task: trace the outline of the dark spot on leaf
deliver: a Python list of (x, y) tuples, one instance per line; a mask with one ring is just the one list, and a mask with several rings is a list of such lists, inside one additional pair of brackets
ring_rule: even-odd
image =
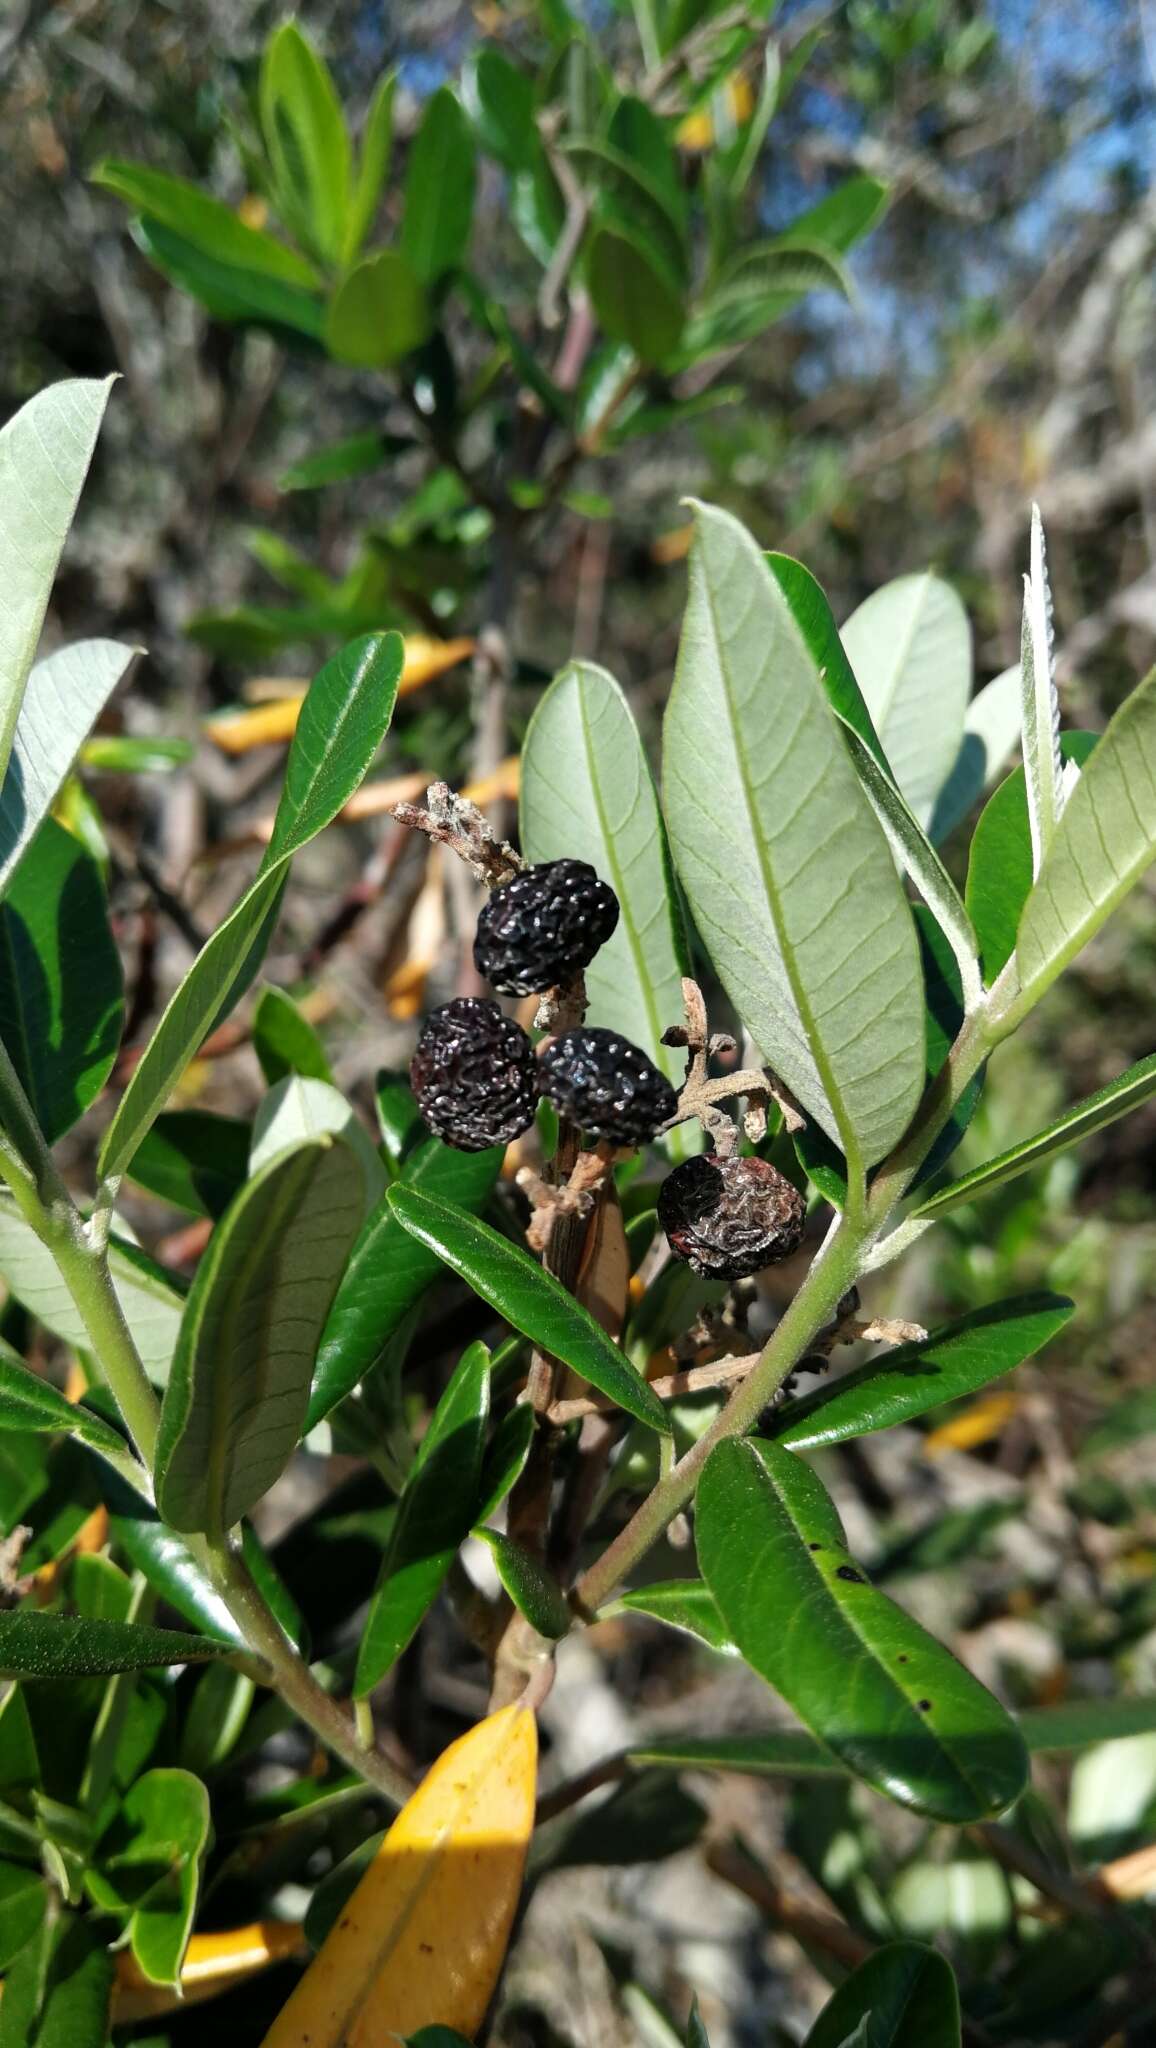
[(807, 1547), (813, 1552), (820, 1551), (823, 1547), (819, 1542), (811, 1542)]
[(862, 1584), (866, 1582), (864, 1575), (851, 1565), (842, 1565), (837, 1568), (835, 1575), (838, 1579), (848, 1583)]
[(435, 1952), (432, 1944), (421, 1942), (419, 1945), (420, 1952), (424, 1954), (431, 1955)]
[(909, 1657), (907, 1653), (901, 1653), (898, 1658), (898, 1662), (901, 1664), (905, 1664), (909, 1661)]
[(917, 1704), (920, 1711), (926, 1712), (930, 1710), (932, 1703), (929, 1699), (921, 1699)]

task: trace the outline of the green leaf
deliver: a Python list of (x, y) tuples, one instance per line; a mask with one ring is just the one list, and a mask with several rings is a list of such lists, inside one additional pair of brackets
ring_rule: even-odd
[(474, 1520), (489, 1404), (489, 1353), (483, 1344), (474, 1344), (464, 1353), (432, 1417), (399, 1502), (379, 1580), (362, 1633), (354, 1684), (354, 1697), (366, 1697), (384, 1677), (413, 1636), (440, 1589), (453, 1558)]
[(669, 1434), (670, 1424), (660, 1402), (593, 1318), (531, 1255), (485, 1224), (444, 1201), (410, 1186), (395, 1185), (386, 1197), (403, 1228), (431, 1250), (501, 1316), (536, 1345), (571, 1368), (626, 1411), (656, 1430)]
[[(36, 1937), (43, 1920), (47, 1902), (47, 1893), (44, 1878), (37, 1872), (8, 1861), (0, 1861), (0, 1970), (7, 1970), (21, 1950)], [(5, 1792), (9, 1789), (5, 1780)]]
[(1088, 1135), (1130, 1112), (1156, 1093), (1156, 1055), (1151, 1055), (1068, 1110), (1041, 1131), (1002, 1152), (919, 1204), (913, 1214), (938, 1216), (1031, 1169), (1041, 1161), (1082, 1141)]
[(1054, 836), (1063, 807), (1059, 701), (1055, 683), (1052, 654), (1052, 604), (1046, 569), (1043, 528), (1038, 505), (1032, 509), (1029, 577), (1025, 576), (1020, 665), (1024, 764), (1033, 856), (1033, 873), (1037, 873)]
[(1152, 671), (1117, 711), (1069, 797), (1020, 920), (1016, 945), (1019, 991), (1002, 1017), (1006, 1029), (1029, 1011), (1123, 900), (1156, 856), (1156, 810), (1151, 797), (1156, 770), (1156, 671)]
[(480, 1526), (473, 1533), (490, 1548), (500, 1581), (516, 1607), (538, 1633), (550, 1641), (566, 1636), (571, 1626), (572, 1618), (564, 1592), (547, 1568), (521, 1545), (502, 1532)]
[(119, 956), (111, 932), (104, 889), (96, 863), (73, 836), (47, 817), (11, 880), (0, 908), (0, 1034), (44, 1134), (51, 1144), (75, 1124), (102, 1089), (116, 1059), (123, 1022), (123, 979)]
[(579, 1814), (545, 1846), (540, 1868), (556, 1869), (594, 1864), (607, 1868), (660, 1860), (690, 1848), (701, 1837), (707, 1818), (704, 1808), (669, 1772), (649, 1771), (615, 1788), (608, 1800)]
[(100, 1172), (109, 1176), (125, 1169), (188, 1062), (252, 981), (272, 932), (290, 857), (330, 823), (362, 780), (390, 723), (404, 658), (402, 636), (392, 632), (356, 640), (325, 665), (314, 680), (304, 702), (288, 760), (284, 787), (261, 871), (226, 921), (213, 933), (174, 994), (138, 1064), (103, 1142)]
[(958, 1991), (950, 1963), (934, 1949), (915, 1942), (901, 1941), (885, 1944), (857, 1968), (836, 1991), (807, 2036), (804, 2048), (879, 2048), (961, 2048), (961, 2024)]
[[(958, 958), (954, 956), (947, 936), (926, 905), (916, 905), (914, 913), (919, 937), (926, 996), (926, 1067), (929, 1082), (941, 1071), (964, 1021), (963, 989)], [(955, 1150), (970, 1125), (983, 1089), (987, 1069), (981, 1068), (966, 1087), (949, 1120), (939, 1134), (913, 1180), (912, 1189), (935, 1177)]]
[(0, 632), (0, 786), (6, 776), (18, 720), (59, 560), (95, 445), (112, 380), (67, 380), (42, 390), (11, 417), (0, 433), (0, 583), (5, 594)]
[(386, 368), (400, 361), (429, 338), (434, 321), (425, 286), (406, 254), (386, 249), (363, 259), (340, 281), (329, 304), (325, 326), (326, 347), (338, 360), (366, 368)]
[(0, 1431), (71, 1435), (119, 1463), (127, 1458), (127, 1448), (120, 1434), (89, 1409), (71, 1402), (50, 1383), (31, 1370), (6, 1345), (0, 1344)]
[(89, 1872), (88, 1888), (98, 1908), (125, 1918), (135, 1962), (151, 1983), (176, 1985), (195, 1917), (201, 1866), (211, 1830), (208, 1792), (199, 1779), (183, 1769), (161, 1768), (148, 1771), (131, 1787), (98, 1846), (98, 1865)]
[(81, 765), (104, 773), (134, 775), (155, 773), (166, 774), (192, 760), (196, 751), (196, 743), (185, 739), (106, 734), (90, 737), (82, 746), (80, 756)]
[(128, 1178), (161, 1200), (194, 1215), (218, 1218), (248, 1176), (251, 1127), (245, 1120), (203, 1111), (190, 1110), (161, 1113), (126, 1168)]
[(249, 1511), (279, 1477), (302, 1435), (316, 1347), (363, 1212), (362, 1180), (357, 1160), (345, 1145), (322, 1139), (304, 1143), (270, 1161), (242, 1188), (214, 1233), (191, 1290), (162, 1410), (156, 1465), (157, 1504), (164, 1519), (178, 1531), (223, 1533)]
[[(364, 1224), (339, 1286), (322, 1336), (305, 1430), (312, 1430), (378, 1363), (391, 1339), (442, 1269), (439, 1255), (406, 1232), (385, 1196)], [(408, 1156), (403, 1169), (405, 1184), (454, 1202), (456, 1212), (482, 1210), (495, 1184), (503, 1155), (501, 1146), (467, 1155), (429, 1137)]]
[(98, 1676), (201, 1661), (231, 1653), (222, 1643), (207, 1636), (194, 1635), (123, 1621), (64, 1616), (26, 1609), (0, 1611), (0, 1678), (51, 1680)]
[(44, 1918), (37, 1936), (16, 1958), (6, 1976), (0, 2010), (0, 2048), (106, 2048), (114, 1974), (113, 1957), (87, 1923), (68, 1911)]
[(380, 79), (372, 97), (360, 141), (357, 169), (346, 224), (342, 252), (343, 260), (348, 263), (357, 255), (374, 222), (390, 166), (393, 138), (393, 109), (397, 78), (392, 71)]
[[(660, 163), (649, 164), (616, 141), (612, 132), (611, 139), (579, 138), (565, 144), (565, 154), (584, 174), (594, 193), (594, 223), (636, 238), (652, 253), (658, 269), (676, 291), (688, 283), (688, 254), (684, 198), (670, 157), (671, 183), (666, 180)], [(633, 103), (649, 123), (656, 118), (639, 102)], [(666, 140), (658, 123), (662, 143)], [(620, 109), (631, 103), (622, 101)]]
[[(971, 844), (966, 890), (966, 904), (980, 945), (985, 975), (989, 983), (995, 980), (1014, 951), (1018, 924), (1033, 882), (1031, 840), (1024, 771), (1020, 766), (1009, 775), (990, 798), (977, 823)], [(1083, 767), (1099, 741), (1097, 734), (1067, 731), (1061, 735), (1062, 758)]]
[(102, 1477), (102, 1493), (110, 1512), (110, 1536), (131, 1565), (182, 1618), (200, 1632), (231, 1650), (243, 1650), (247, 1647), (227, 1607), (181, 1536), (161, 1521), (154, 1508), (125, 1485)]
[(1071, 1319), (1075, 1304), (1055, 1294), (1027, 1295), (976, 1310), (922, 1339), (890, 1351), (775, 1412), (775, 1442), (797, 1450), (840, 1442), (911, 1420), (947, 1402), (975, 1392), (1035, 1354)]
[(697, 1495), (696, 1532), (700, 1565), (729, 1633), (748, 1662), (856, 1775), (896, 1802), (961, 1826), (1002, 1811), (1018, 1797), (1027, 1777), (1023, 1739), (1002, 1707), (942, 1645), (870, 1583), (850, 1558), (837, 1512), (814, 1473), (791, 1450), (731, 1440), (718, 1444), (704, 1468)]
[(334, 263), (341, 257), (351, 208), (351, 144), (330, 70), (293, 20), (276, 29), (265, 46), (259, 82), (259, 107), (264, 137), (275, 178), (275, 196), (280, 213), (297, 238), (323, 262)]
[[(136, 1247), (114, 1238), (110, 1245), (108, 1259), (113, 1286), (149, 1378), (161, 1385), (167, 1376), (183, 1309), (182, 1292), (175, 1279)], [(91, 1339), (51, 1254), (6, 1196), (0, 1196), (0, 1272), (13, 1294), (34, 1316), (75, 1350), (86, 1351)]]
[(803, 639), (809, 649), (831, 705), (843, 724), (855, 733), (893, 784), (895, 780), (871, 715), (849, 661), (824, 590), (812, 573), (792, 556), (769, 550), (764, 558), (780, 588)]
[(730, 514), (698, 505), (688, 604), (664, 733), (664, 799), (674, 858), (699, 930), (722, 982), (763, 1056), (847, 1157), (856, 1180), (902, 1136), (922, 1089), (924, 1044), (922, 983), (914, 924), (886, 843), (838, 736), (820, 677), (783, 594), (751, 538)]
[(170, 281), (200, 301), (216, 320), (264, 325), (276, 334), (303, 335), (316, 342), (322, 339), (326, 308), (321, 297), (258, 269), (238, 268), (165, 225), (144, 216), (135, 224), (135, 238), (144, 253)]
[(463, 77), (463, 96), (483, 148), (511, 171), (524, 171), (533, 168), (539, 139), (535, 119), (534, 83), (530, 76), (493, 45), (482, 45), (468, 58)]
[(620, 905), (619, 925), (586, 971), (590, 1023), (619, 1032), (641, 1048), (673, 1082), (682, 1084), (686, 1053), (662, 1044), (662, 1032), (682, 1019), (682, 977), (691, 967), (656, 794), (638, 731), (622, 690), (605, 670), (585, 662), (572, 662), (557, 676), (535, 710), (523, 747), (520, 808), (521, 840), (527, 860), (537, 863), (568, 857), (585, 860), (613, 887)]
[(351, 1150), (361, 1170), (364, 1197), (363, 1216), (384, 1194), (388, 1178), (379, 1154), (356, 1113), (339, 1091), (328, 1083), (291, 1074), (275, 1085), (264, 1099), (254, 1120), (249, 1171), (254, 1175), (279, 1154), (304, 1142), (328, 1136), (339, 1138)]
[(299, 1007), (284, 990), (271, 986), (262, 991), (254, 1013), (252, 1028), (252, 1042), (266, 1082), (271, 1087), (292, 1074), (332, 1084), (333, 1077), (320, 1038)]
[(681, 1580), (655, 1583), (625, 1593), (603, 1613), (612, 1614), (622, 1611), (642, 1613), (694, 1636), (714, 1650), (734, 1654), (735, 1648), (727, 1633), (712, 1595), (702, 1580)]
[(383, 466), (390, 454), (404, 451), (413, 445), (406, 436), (387, 436), (373, 428), (350, 436), (326, 446), (289, 467), (279, 479), (279, 488), (285, 492), (316, 488), (368, 474)]
[(938, 795), (928, 829), (934, 843), (942, 843), (965, 818), (983, 791), (994, 783), (1021, 744), (1020, 672), (1018, 663), (995, 676), (968, 702), (963, 737), (953, 770)]
[(211, 258), (219, 266), (236, 271), (240, 277), (251, 274), (310, 292), (317, 286), (317, 273), (307, 260), (272, 235), (246, 225), (230, 207), (187, 180), (120, 159), (105, 158), (91, 172), (91, 182), (116, 195), (152, 224), (169, 230)]
[(618, 222), (614, 228), (598, 227), (591, 238), (586, 257), (587, 286), (601, 326), (609, 336), (628, 345), (645, 364), (660, 364), (677, 345), (686, 314), (680, 290), (668, 275), (652, 243), (633, 227)]
[(31, 667), (16, 725), (11, 757), (0, 788), (0, 893), (49, 812), (82, 744), (133, 658), (135, 650), (107, 640), (88, 640), (60, 649)]
[[(535, 1415), (529, 1404), (521, 1403), (510, 1409), (499, 1424), (484, 1457), (479, 1487), (479, 1503), (474, 1520), (479, 1527), (487, 1522), (510, 1492), (525, 1466), (535, 1431)], [(501, 1363), (497, 1356), (492, 1362), (496, 1372)]]
[(971, 633), (966, 614), (955, 590), (930, 572), (900, 577), (882, 587), (857, 608), (842, 629), (842, 640), (897, 783), (920, 824), (926, 828), (940, 791), (953, 769), (962, 736), (972, 677)]
[(449, 87), (442, 86), (430, 98), (410, 151), (405, 180), (405, 200), (400, 249), (419, 278), (426, 284), (434, 283), (463, 260), (470, 235), (475, 189), (475, 156), (473, 139), (463, 109)]

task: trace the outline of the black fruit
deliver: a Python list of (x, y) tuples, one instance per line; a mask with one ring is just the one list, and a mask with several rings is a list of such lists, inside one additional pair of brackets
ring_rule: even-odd
[(670, 1082), (638, 1047), (608, 1029), (584, 1026), (573, 1029), (554, 1039), (540, 1057), (544, 1090), (557, 1108), (590, 1135), (624, 1147), (646, 1143), (677, 1111), (677, 1096)]
[(731, 1280), (747, 1277), (788, 1256), (801, 1243), (805, 1222), (804, 1196), (780, 1173), (763, 1159), (701, 1155), (680, 1164), (661, 1185), (657, 1205), (658, 1220), (675, 1254), (703, 1276)]
[(476, 1151), (508, 1143), (527, 1129), (534, 1117), (540, 1090), (537, 1063), (529, 1036), (492, 1001), (461, 997), (433, 1011), (422, 1029), (410, 1068), (411, 1085), (425, 1122), (436, 1135), (459, 1150)]
[(619, 905), (613, 890), (599, 879), (591, 865), (573, 858), (535, 865), (493, 890), (479, 914), (473, 954), (478, 971), (500, 994), (534, 994), (572, 980), (586, 967), (613, 932), (619, 919)]

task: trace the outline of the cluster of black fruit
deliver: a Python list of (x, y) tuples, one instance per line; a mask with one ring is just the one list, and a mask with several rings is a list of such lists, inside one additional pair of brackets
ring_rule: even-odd
[[(491, 999), (461, 998), (435, 1009), (423, 1027), (411, 1065), (411, 1083), (425, 1122), (446, 1143), (469, 1152), (509, 1143), (529, 1128), (542, 1095), (590, 1137), (629, 1148), (647, 1143), (676, 1114), (677, 1098), (671, 1083), (638, 1047), (611, 1030), (582, 1025), (552, 1038), (539, 1058), (526, 1032)], [(532, 866), (493, 890), (479, 916), (474, 946), (475, 965), (499, 995), (529, 995), (566, 984), (583, 972), (617, 926), (620, 906), (614, 893), (585, 861), (566, 859)], [(660, 1190), (658, 1214), (675, 1254), (715, 1278), (743, 1278), (795, 1249), (803, 1230), (803, 1201), (791, 1184), (763, 1161), (699, 1157), (678, 1166)]]

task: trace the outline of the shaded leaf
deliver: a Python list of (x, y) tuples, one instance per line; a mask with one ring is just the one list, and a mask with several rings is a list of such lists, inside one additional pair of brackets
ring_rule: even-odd
[(0, 2003), (0, 2048), (106, 2048), (114, 1972), (113, 1957), (88, 1923), (70, 1912), (44, 1918), (36, 1938), (16, 1957), (5, 1978), (3, 1999)]
[(538, 1633), (549, 1640), (561, 1638), (569, 1632), (572, 1618), (564, 1592), (544, 1565), (523, 1547), (502, 1532), (478, 1526), (473, 1533), (490, 1549), (500, 1581), (516, 1607)]
[[(524, 1468), (533, 1438), (535, 1425), (534, 1410), (526, 1403), (520, 1403), (511, 1408), (499, 1424), (485, 1453), (479, 1483), (479, 1505), (475, 1514), (476, 1526), (486, 1523), (510, 1492)], [(496, 1354), (491, 1364), (496, 1372), (502, 1362)]]
[(24, 1609), (0, 1612), (0, 1677), (45, 1680), (111, 1675), (118, 1672), (197, 1662), (230, 1653), (222, 1643), (206, 1636), (186, 1634), (125, 1621), (65, 1616)]
[(11, 756), (0, 789), (0, 893), (48, 814), (82, 744), (133, 659), (136, 651), (109, 640), (87, 640), (59, 649), (31, 667), (16, 725)]
[(170, 281), (201, 302), (214, 318), (228, 322), (252, 323), (289, 336), (302, 336), (319, 343), (324, 330), (325, 304), (319, 295), (269, 275), (264, 270), (238, 267), (163, 224), (144, 216), (136, 224), (134, 237), (145, 254)]
[(886, 1943), (858, 1967), (836, 1991), (807, 2036), (804, 2048), (891, 2048), (960, 2048), (961, 2026), (958, 1991), (949, 1962), (934, 1949), (912, 1941)]
[(400, 247), (419, 279), (432, 284), (463, 259), (469, 239), (473, 211), (475, 176), (474, 144), (464, 112), (451, 90), (443, 85), (429, 99), (410, 152), (405, 179), (405, 200)]
[(144, 1138), (126, 1169), (129, 1178), (158, 1198), (193, 1215), (219, 1217), (248, 1175), (252, 1127), (241, 1119), (198, 1110), (162, 1112)]
[(263, 1100), (253, 1124), (249, 1171), (254, 1175), (279, 1154), (308, 1140), (329, 1136), (339, 1138), (353, 1153), (361, 1172), (364, 1198), (363, 1215), (384, 1195), (388, 1177), (378, 1152), (355, 1111), (340, 1092), (327, 1082), (292, 1073), (274, 1085)]
[(87, 1881), (96, 1906), (125, 1919), (135, 1962), (148, 1983), (178, 1984), (196, 1910), (201, 1864), (210, 1835), (210, 1810), (207, 1789), (196, 1776), (183, 1769), (161, 1768), (148, 1771), (131, 1786), (98, 1846), (98, 1860)]
[(114, 158), (101, 159), (90, 175), (93, 183), (116, 195), (151, 223), (174, 232), (187, 243), (211, 256), (216, 264), (236, 271), (240, 277), (256, 275), (309, 292), (317, 285), (316, 271), (305, 258), (269, 233), (246, 225), (231, 208), (188, 180), (155, 169)]
[(56, 1388), (25, 1365), (6, 1345), (0, 1344), (0, 1431), (72, 1434), (93, 1449), (107, 1454), (117, 1463), (128, 1457), (127, 1446), (116, 1430), (87, 1408), (69, 1401)]
[(299, 1007), (286, 992), (273, 985), (262, 991), (255, 1010), (252, 1027), (252, 1041), (266, 1082), (270, 1087), (292, 1074), (331, 1083), (333, 1078), (320, 1038)]
[(700, 1838), (708, 1818), (704, 1807), (668, 1772), (650, 1770), (616, 1788), (601, 1804), (579, 1815), (551, 1841), (542, 1858), (543, 1868), (554, 1869), (592, 1865), (619, 1867), (660, 1860), (690, 1848)]
[(619, 223), (613, 228), (599, 227), (591, 238), (586, 257), (587, 286), (601, 325), (607, 334), (629, 346), (644, 363), (660, 363), (676, 348), (686, 314), (680, 291), (659, 262), (653, 245), (636, 230)]
[[(1033, 875), (1031, 843), (1024, 770), (1017, 767), (992, 795), (979, 818), (971, 842), (965, 900), (980, 946), (986, 980), (993, 982), (1014, 952), (1018, 923), (1032, 886)], [(1084, 766), (1098, 742), (1097, 734), (1067, 731), (1061, 735), (1062, 759)]]
[(961, 740), (972, 677), (971, 632), (963, 606), (952, 588), (930, 572), (894, 579), (862, 603), (843, 626), (841, 638), (897, 782), (920, 824), (926, 827), (940, 791), (952, 771)]
[[(159, 1385), (166, 1380), (183, 1310), (183, 1284), (134, 1246), (114, 1237), (109, 1247), (108, 1262), (113, 1285), (148, 1376)], [(6, 1197), (0, 1195), (0, 1272), (16, 1298), (40, 1321), (74, 1349), (84, 1351), (90, 1344), (88, 1333), (52, 1255)]]
[(1018, 664), (998, 674), (971, 699), (966, 711), (963, 739), (952, 772), (938, 794), (928, 829), (932, 840), (939, 845), (966, 816), (983, 791), (994, 783), (1021, 744), (1020, 672)]

